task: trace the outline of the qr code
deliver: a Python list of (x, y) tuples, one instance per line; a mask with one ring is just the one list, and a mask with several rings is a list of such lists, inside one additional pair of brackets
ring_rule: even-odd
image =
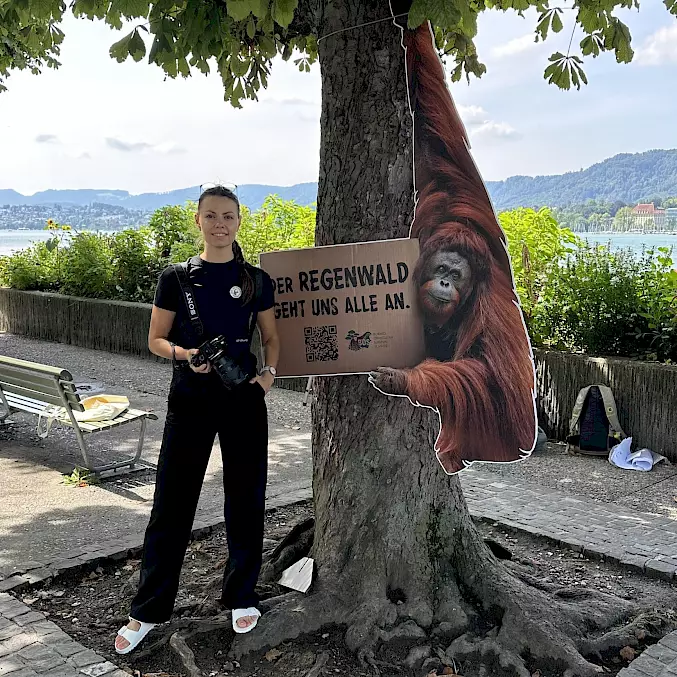
[(304, 328), (306, 355), (306, 362), (314, 362), (333, 361), (338, 360), (338, 338), (336, 325), (329, 325), (325, 326), (308, 327)]

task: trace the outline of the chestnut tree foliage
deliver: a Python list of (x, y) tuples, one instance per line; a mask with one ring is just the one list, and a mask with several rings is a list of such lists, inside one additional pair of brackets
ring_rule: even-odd
[[(322, 37), (319, 0), (98, 0), (0, 0), (0, 91), (6, 88), (7, 77), (13, 69), (28, 69), (37, 74), (45, 67), (57, 68), (64, 34), (59, 25), (68, 11), (78, 17), (103, 20), (115, 29), (134, 27), (110, 48), (110, 55), (119, 61), (145, 59), (159, 66), (169, 77), (188, 76), (195, 70), (207, 74), (215, 67), (222, 78), (226, 100), (238, 108), (243, 99), (256, 99), (258, 91), (267, 85), (273, 59), (278, 55), (287, 60), (293, 58), (300, 71), (308, 71), (317, 57), (317, 40)], [(534, 32), (534, 41), (544, 41), (553, 33), (571, 30), (568, 52), (554, 52), (545, 66), (545, 79), (564, 90), (587, 82), (583, 61), (610, 50), (619, 63), (629, 63), (633, 57), (629, 28), (615, 15), (620, 8), (639, 8), (639, 0), (575, 0), (565, 7), (547, 0), (413, 0), (408, 15), (409, 26), (413, 28), (429, 19), (435, 27), (438, 48), (453, 61), (452, 80), (483, 75), (486, 70), (475, 45), (478, 15), (488, 10), (524, 12), (533, 7), (539, 13)], [(677, 16), (677, 0), (664, 0), (668, 11)], [(384, 2), (384, 19), (388, 16), (388, 3)]]

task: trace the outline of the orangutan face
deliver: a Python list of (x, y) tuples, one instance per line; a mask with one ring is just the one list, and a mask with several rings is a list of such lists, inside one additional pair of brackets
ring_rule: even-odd
[(457, 252), (452, 250), (441, 250), (433, 254), (424, 266), (419, 293), (419, 299), (427, 320), (431, 321), (440, 326), (448, 321), (469, 296), (472, 290), (473, 280), (472, 270), (468, 260)]

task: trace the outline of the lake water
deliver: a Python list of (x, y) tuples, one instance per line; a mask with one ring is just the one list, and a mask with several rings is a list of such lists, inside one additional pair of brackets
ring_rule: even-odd
[[(639, 254), (643, 248), (673, 247), (675, 251), (675, 257), (677, 261), (677, 236), (661, 234), (601, 234), (583, 233), (578, 235), (591, 243), (610, 244), (614, 248), (628, 248)], [(33, 242), (44, 241), (51, 237), (52, 233), (42, 230), (0, 230), (0, 256), (10, 254), (28, 246)]]

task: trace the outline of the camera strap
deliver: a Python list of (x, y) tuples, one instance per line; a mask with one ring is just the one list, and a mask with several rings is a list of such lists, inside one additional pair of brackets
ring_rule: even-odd
[(192, 328), (200, 341), (204, 335), (204, 328), (198, 313), (193, 289), (190, 283), (186, 269), (187, 263), (178, 263), (174, 265), (174, 269), (181, 287), (182, 293)]

